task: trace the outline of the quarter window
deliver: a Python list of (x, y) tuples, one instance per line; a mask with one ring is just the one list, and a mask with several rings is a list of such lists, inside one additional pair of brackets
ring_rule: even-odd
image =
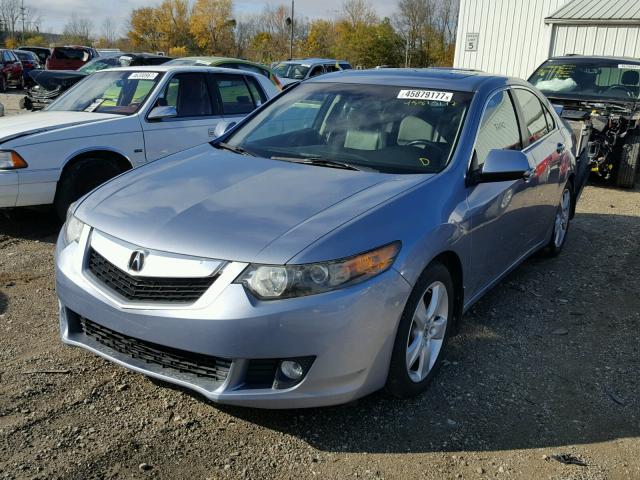
[(547, 134), (550, 130), (548, 126), (547, 121), (543, 112), (542, 105), (538, 97), (529, 91), (522, 89), (514, 89), (515, 95), (523, 114), (524, 120), (527, 130), (528, 143), (533, 143)]
[(224, 113), (226, 115), (243, 115), (251, 112), (255, 107), (250, 90), (242, 76), (238, 75), (218, 75), (214, 78), (219, 91)]
[(479, 169), (483, 165), (490, 151), (495, 149), (510, 150), (519, 150), (521, 147), (521, 142), (517, 118), (511, 98), (507, 91), (503, 90), (493, 95), (487, 104), (480, 126), (476, 143), (473, 170)]
[(266, 96), (259, 85), (257, 80), (251, 76), (246, 76), (246, 80), (250, 90), (253, 97), (254, 102), (258, 107), (267, 100)]
[(159, 102), (161, 105), (172, 106), (176, 108), (178, 117), (188, 117), (209, 116), (213, 114), (212, 104), (205, 76), (203, 74), (187, 73), (175, 75), (168, 83), (162, 96)]

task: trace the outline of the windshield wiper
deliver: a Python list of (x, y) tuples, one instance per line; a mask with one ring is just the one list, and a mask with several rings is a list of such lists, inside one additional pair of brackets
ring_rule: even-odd
[(272, 156), (270, 159), (290, 162), (318, 166), (357, 171), (362, 170), (349, 163), (313, 157), (301, 157), (303, 158), (280, 156)]
[(224, 142), (218, 142), (213, 144), (215, 148), (227, 150), (238, 154), (250, 156), (255, 156), (254, 154), (248, 151), (241, 147), (228, 144)]

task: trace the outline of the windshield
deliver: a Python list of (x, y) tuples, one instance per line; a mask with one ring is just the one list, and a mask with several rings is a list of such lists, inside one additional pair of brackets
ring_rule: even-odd
[(293, 79), (300, 80), (304, 79), (306, 75), (310, 68), (310, 66), (296, 63), (280, 63), (273, 69), (274, 73), (280, 77), (288, 78)]
[(66, 92), (47, 108), (48, 111), (79, 111), (128, 115), (137, 112), (161, 78), (161, 74), (157, 72), (125, 71), (108, 71), (98, 72), (88, 77)]
[(225, 143), (232, 147), (238, 147), (252, 154), (276, 160), (324, 160), (347, 163), (355, 167), (394, 173), (435, 173), (444, 169), (452, 155), (471, 97), (471, 93), (432, 91), (425, 89), (411, 89), (393, 86), (333, 83), (302, 83), (279, 97), (235, 132)]
[(633, 64), (602, 62), (566, 62), (550, 61), (543, 64), (528, 80), (543, 93), (549, 96), (563, 96), (575, 98), (594, 99), (606, 99), (622, 101), (636, 100), (640, 99), (640, 65)]
[(109, 68), (122, 66), (118, 57), (112, 57), (110, 58), (98, 58), (91, 61), (79, 68), (77, 71), (89, 74), (93, 73), (97, 71)]

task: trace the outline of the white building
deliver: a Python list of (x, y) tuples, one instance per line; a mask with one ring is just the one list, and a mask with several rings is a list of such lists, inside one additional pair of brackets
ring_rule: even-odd
[(483, 71), (527, 78), (549, 56), (571, 54), (640, 57), (640, 0), (461, 0), (454, 65), (458, 68), (478, 69)]

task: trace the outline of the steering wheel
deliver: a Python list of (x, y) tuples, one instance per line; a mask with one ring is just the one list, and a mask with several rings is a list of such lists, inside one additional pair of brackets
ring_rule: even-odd
[(439, 161), (443, 157), (444, 151), (438, 146), (429, 140), (417, 139), (406, 144), (406, 146), (423, 147), (428, 156), (432, 156), (437, 158)]
[(627, 96), (632, 97), (633, 93), (627, 86), (623, 85), (615, 85), (607, 88), (606, 92), (618, 90), (620, 90), (624, 91), (627, 95)]

